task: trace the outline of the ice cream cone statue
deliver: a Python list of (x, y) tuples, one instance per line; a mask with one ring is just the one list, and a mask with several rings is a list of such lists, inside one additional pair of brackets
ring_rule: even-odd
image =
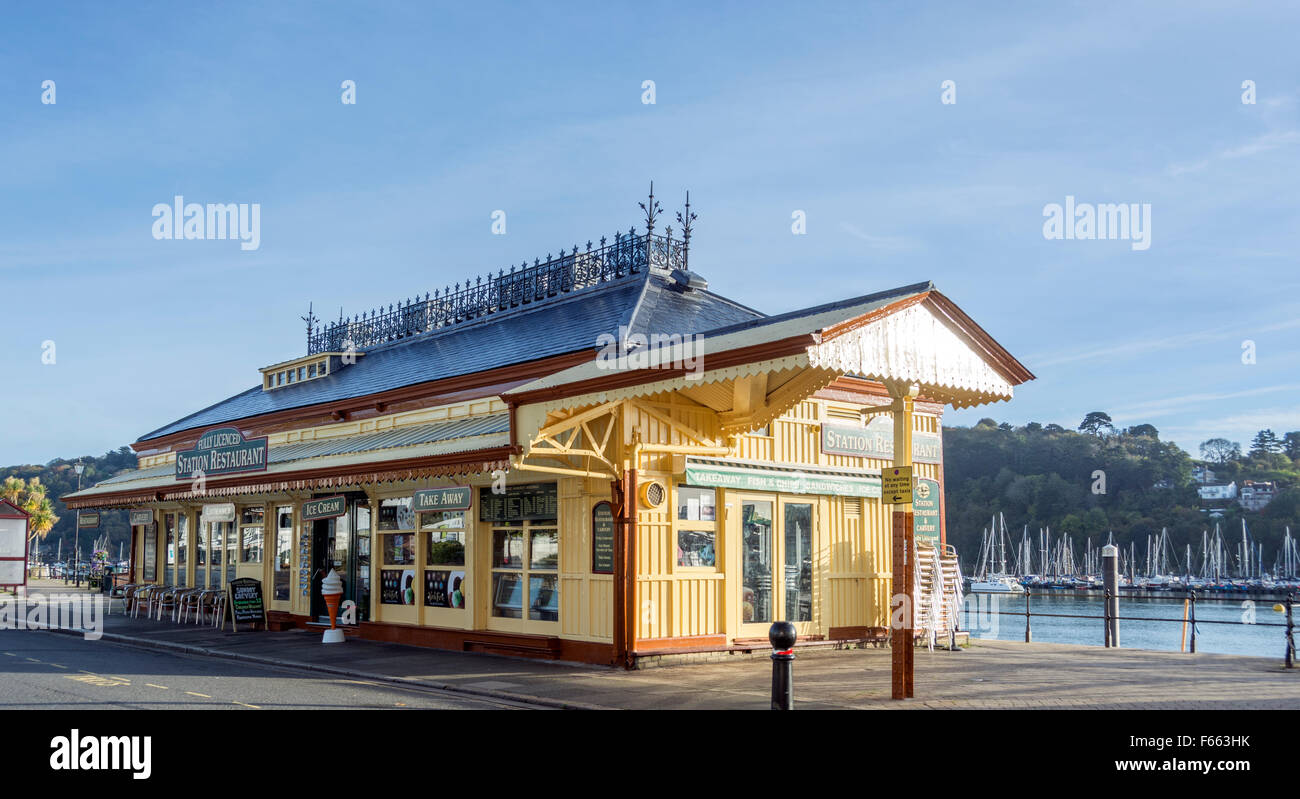
[(342, 580), (335, 570), (331, 569), (328, 575), (322, 580), (321, 587), (322, 596), (327, 606), (330, 620), (330, 628), (323, 633), (322, 643), (340, 643), (345, 641), (343, 629), (337, 628), (336, 620), (341, 597), (343, 593), (343, 584)]

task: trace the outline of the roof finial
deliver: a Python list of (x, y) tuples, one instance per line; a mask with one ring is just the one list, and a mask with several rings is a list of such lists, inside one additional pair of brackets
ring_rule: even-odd
[(689, 200), (689, 189), (686, 193), (685, 211), (676, 213), (677, 220), (682, 226), (683, 250), (683, 268), (688, 268), (689, 246), (693, 228), (693, 222), (698, 216), (690, 210), (691, 206)]
[(313, 304), (309, 302), (309, 311), (307, 316), (300, 317), (306, 324), (308, 341), (308, 345), (310, 349), (310, 341), (312, 334), (312, 328), (316, 321), (320, 321), (315, 316), (312, 309), (313, 308)]
[(657, 217), (662, 210), (653, 193), (653, 181), (651, 181), (648, 203), (638, 203), (646, 215), (647, 235), (652, 235)]

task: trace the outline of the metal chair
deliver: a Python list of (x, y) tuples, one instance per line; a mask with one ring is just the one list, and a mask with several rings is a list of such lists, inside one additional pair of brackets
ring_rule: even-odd
[(213, 614), (212, 623), (213, 629), (219, 626), (224, 626), (224, 621), (227, 604), (227, 593), (224, 591), (217, 591), (213, 601), (212, 610)]
[(178, 623), (185, 623), (189, 613), (197, 609), (199, 598), (205, 589), (195, 588), (181, 592), (177, 602), (177, 606), (174, 611), (174, 620)]
[(132, 617), (137, 618), (142, 607), (146, 609), (146, 617), (149, 616), (149, 606), (153, 593), (161, 587), (156, 584), (147, 584), (138, 588), (133, 594)]
[(168, 587), (163, 589), (158, 595), (155, 603), (157, 612), (156, 620), (161, 620), (164, 611), (174, 611), (177, 606), (180, 592), (185, 588)]

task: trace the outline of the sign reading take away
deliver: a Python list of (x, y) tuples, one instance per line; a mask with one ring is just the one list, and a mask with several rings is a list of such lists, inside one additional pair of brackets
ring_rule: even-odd
[(882, 470), (882, 502), (895, 505), (913, 503), (913, 493), (912, 467), (889, 467)]

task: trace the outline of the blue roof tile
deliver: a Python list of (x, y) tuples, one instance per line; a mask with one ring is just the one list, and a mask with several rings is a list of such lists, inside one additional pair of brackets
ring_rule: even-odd
[(420, 383), (469, 374), (597, 347), (600, 334), (618, 335), (619, 326), (628, 326), (631, 333), (697, 333), (763, 318), (759, 312), (706, 291), (682, 292), (672, 288), (672, 282), (659, 273), (650, 272), (576, 291), (520, 311), (498, 315), (370, 349), (353, 363), (325, 377), (268, 391), (257, 386), (141, 436), (142, 442), (179, 432), (218, 425), (270, 413), (366, 396)]

